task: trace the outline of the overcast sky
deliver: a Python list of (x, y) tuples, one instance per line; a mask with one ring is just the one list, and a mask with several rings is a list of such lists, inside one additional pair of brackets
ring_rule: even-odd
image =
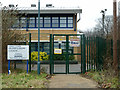
[[(106, 14), (107, 15), (112, 15), (113, 13), (113, 0), (40, 0), (41, 2), (41, 7), (45, 7), (46, 4), (53, 4), (54, 7), (78, 7), (78, 6), (82, 9), (81, 20), (78, 24), (78, 29), (83, 30), (83, 31), (94, 27), (96, 23), (97, 18), (98, 18), (102, 17), (102, 13), (99, 12), (102, 10), (107, 9)], [(2, 1), (2, 6), (8, 6), (10, 4), (16, 4), (14, 5), (18, 4), (18, 7), (30, 7), (31, 4), (38, 4), (38, 0), (0, 0), (1, 3)], [(116, 0), (119, 1), (120, 1), (120, 0)]]

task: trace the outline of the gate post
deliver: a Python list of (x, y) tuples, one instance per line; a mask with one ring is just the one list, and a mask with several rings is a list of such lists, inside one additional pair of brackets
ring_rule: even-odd
[(52, 34), (50, 34), (50, 74), (53, 74), (52, 61), (52, 50), (53, 52), (52, 43)]
[(86, 43), (85, 45), (86, 41), (85, 35), (83, 35), (83, 73), (87, 72), (86, 71), (86, 52), (85, 54), (86, 48)]
[(29, 72), (31, 72), (31, 33), (29, 33)]

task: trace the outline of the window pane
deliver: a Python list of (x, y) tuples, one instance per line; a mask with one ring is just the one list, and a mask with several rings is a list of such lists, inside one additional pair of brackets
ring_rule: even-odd
[[(43, 23), (40, 23), (40, 27), (43, 27)], [(37, 22), (36, 27), (38, 27), (38, 23)]]
[(68, 23), (73, 23), (73, 20), (68, 20)]
[(52, 17), (52, 19), (58, 19), (58, 17)]
[(44, 20), (44, 23), (50, 23), (50, 20)]
[(68, 17), (68, 19), (73, 19), (73, 17)]
[(68, 27), (73, 27), (73, 24), (68, 24)]
[(66, 20), (60, 20), (60, 23), (66, 23)]
[(29, 23), (29, 27), (35, 27), (35, 23)]
[(44, 17), (44, 19), (50, 19), (50, 17)]
[(58, 20), (52, 20), (52, 23), (58, 23)]
[(66, 27), (66, 24), (60, 24), (60, 27)]
[(60, 19), (66, 19), (66, 17), (60, 17)]
[(44, 27), (50, 27), (51, 24), (44, 24)]
[(58, 24), (52, 24), (52, 27), (58, 27)]

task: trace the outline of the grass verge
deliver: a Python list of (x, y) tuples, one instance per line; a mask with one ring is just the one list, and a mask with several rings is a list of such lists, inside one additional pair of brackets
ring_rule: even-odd
[(120, 88), (119, 85), (119, 78), (116, 76), (110, 75), (106, 75), (107, 71), (97, 71), (99, 72), (95, 71), (88, 71), (90, 72), (86, 72), (85, 74), (82, 74), (82, 76), (87, 78), (95, 80), (97, 82), (99, 86), (97, 87), (102, 88)]
[(2, 88), (45, 88), (46, 87), (45, 84), (49, 81), (45, 78), (48, 76), (46, 73), (41, 73), (39, 76), (36, 71), (31, 71), (29, 74), (25, 73), (27, 72), (19, 69), (13, 71), (12, 69), (12, 73), (9, 75), (6, 73), (2, 74)]

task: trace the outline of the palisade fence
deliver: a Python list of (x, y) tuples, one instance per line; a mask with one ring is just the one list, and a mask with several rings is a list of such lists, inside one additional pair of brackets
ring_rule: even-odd
[[(113, 41), (111, 40), (107, 40), (103, 38), (99, 37), (87, 37), (83, 36), (81, 37), (82, 39), (80, 40), (83, 40), (83, 44), (81, 46), (82, 48), (81, 53), (82, 51), (81, 55), (82, 57), (80, 61), (81, 61), (81, 65), (82, 71), (80, 72), (84, 73), (87, 72), (91, 70), (102, 70), (104, 68), (110, 68), (105, 64), (108, 64), (110, 59), (110, 63), (111, 63), (114, 61), (112, 60), (113, 56)], [(38, 44), (37, 43), (38, 41), (37, 40), (38, 36), (37, 33), (27, 33), (29, 34), (25, 34), (25, 39), (23, 43), (23, 45), (25, 44), (29, 45), (29, 71), (31, 71), (31, 65), (35, 62), (30, 62), (34, 60), (31, 60), (31, 52), (36, 51), (37, 51)], [(50, 51), (51, 53), (50, 47), (51, 47), (50, 43), (51, 39), (50, 34), (46, 33), (41, 33), (40, 36), (41, 37), (43, 38), (40, 38), (40, 51), (42, 52), (46, 52), (49, 56), (50, 58)], [(49, 58), (47, 61), (43, 61), (40, 63), (44, 66), (45, 64), (49, 64), (47, 67), (48, 70), (50, 70), (50, 60)], [(120, 42), (118, 40), (118, 46), (119, 46), (120, 46)], [(118, 47), (118, 54), (120, 51), (120, 48)], [(118, 60), (119, 58), (119, 54), (118, 55)]]

